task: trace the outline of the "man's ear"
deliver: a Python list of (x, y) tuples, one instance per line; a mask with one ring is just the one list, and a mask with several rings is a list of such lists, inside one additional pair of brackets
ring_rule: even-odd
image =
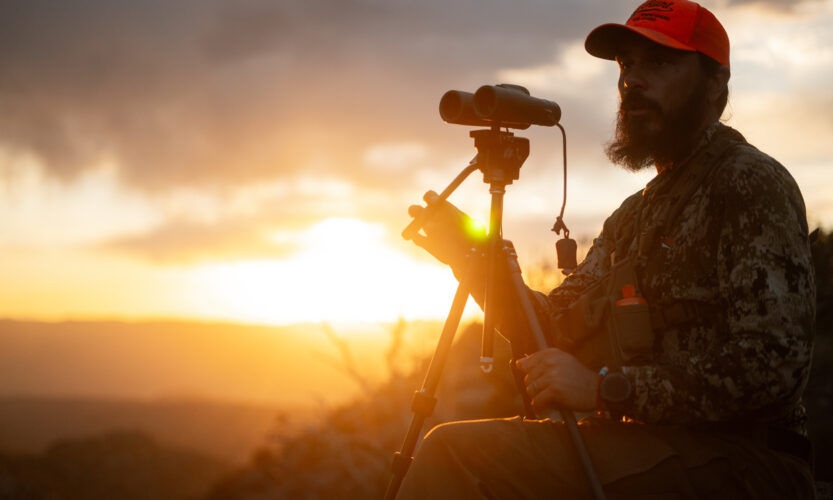
[(714, 103), (718, 101), (723, 93), (726, 91), (728, 82), (730, 78), (730, 69), (726, 66), (721, 66), (720, 69), (709, 78), (708, 87), (708, 99), (710, 103)]

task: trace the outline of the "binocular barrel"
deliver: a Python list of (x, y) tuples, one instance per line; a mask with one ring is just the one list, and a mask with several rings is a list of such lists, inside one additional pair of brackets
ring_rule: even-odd
[(447, 123), (474, 126), (483, 126), (488, 127), (494, 124), (477, 116), (474, 106), (474, 93), (455, 90), (449, 90), (441, 97), (439, 108), (441, 118)]
[(472, 126), (504, 127), (525, 129), (532, 125), (553, 126), (559, 122), (561, 115), (560, 107), (554, 102), (529, 96), (528, 90), (518, 85), (503, 84), (482, 86), (474, 94), (457, 90), (450, 90), (442, 96), (439, 107), (441, 118), (448, 123)]
[(560, 107), (554, 102), (533, 97), (523, 87), (495, 85), (484, 85), (477, 90), (474, 95), (474, 106), (476, 113), (480, 118), (494, 122), (525, 123), (546, 126), (554, 126), (559, 122), (561, 115)]

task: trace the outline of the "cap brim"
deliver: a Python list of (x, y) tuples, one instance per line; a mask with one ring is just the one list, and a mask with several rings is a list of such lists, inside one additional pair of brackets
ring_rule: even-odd
[(659, 32), (645, 28), (613, 23), (599, 26), (589, 33), (585, 42), (585, 49), (592, 55), (604, 59), (613, 60), (621, 49), (623, 39), (637, 35), (664, 46), (680, 50), (695, 51), (696, 49)]

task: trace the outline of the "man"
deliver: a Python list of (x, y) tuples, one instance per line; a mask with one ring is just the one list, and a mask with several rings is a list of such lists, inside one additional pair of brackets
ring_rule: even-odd
[[(815, 295), (803, 200), (794, 181), (778, 162), (748, 144), (738, 132), (718, 122), (728, 99), (729, 39), (717, 19), (707, 9), (687, 0), (649, 1), (638, 7), (625, 25), (605, 24), (590, 32), (585, 45), (591, 55), (616, 61), (620, 70), (618, 88), (621, 100), (615, 135), (606, 152), (612, 161), (634, 171), (654, 165), (658, 174), (643, 190), (626, 199), (608, 219), (582, 264), (548, 295), (531, 292), (540, 319), (557, 347), (531, 354), (517, 363), (536, 410), (558, 407), (581, 411), (599, 410), (619, 418), (586, 418), (579, 426), (607, 498), (812, 498), (814, 491), (801, 395), (809, 374)], [(399, 498), (589, 498), (589, 487), (562, 422), (511, 419), (453, 423), (436, 427), (426, 437), (403, 484)], [(651, 327), (640, 330), (620, 327), (608, 342), (613, 353), (603, 369), (568, 348), (579, 346), (583, 336), (567, 318), (590, 303), (582, 298), (611, 281), (611, 270), (632, 272), (639, 296), (616, 304), (648, 304)]]

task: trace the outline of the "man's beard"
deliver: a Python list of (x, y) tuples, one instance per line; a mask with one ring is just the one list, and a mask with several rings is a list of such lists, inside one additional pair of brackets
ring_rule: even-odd
[[(639, 171), (654, 164), (667, 165), (683, 159), (691, 150), (699, 139), (696, 135), (703, 123), (707, 112), (707, 89), (705, 81), (701, 81), (693, 90), (690, 96), (677, 108), (664, 113), (659, 104), (646, 98), (640, 93), (627, 93), (623, 98), (618, 112), (614, 139), (606, 145), (605, 152), (611, 161), (630, 171)], [(629, 111), (635, 108), (647, 108), (660, 115), (661, 129), (656, 133), (649, 133), (638, 118), (631, 117)]]

